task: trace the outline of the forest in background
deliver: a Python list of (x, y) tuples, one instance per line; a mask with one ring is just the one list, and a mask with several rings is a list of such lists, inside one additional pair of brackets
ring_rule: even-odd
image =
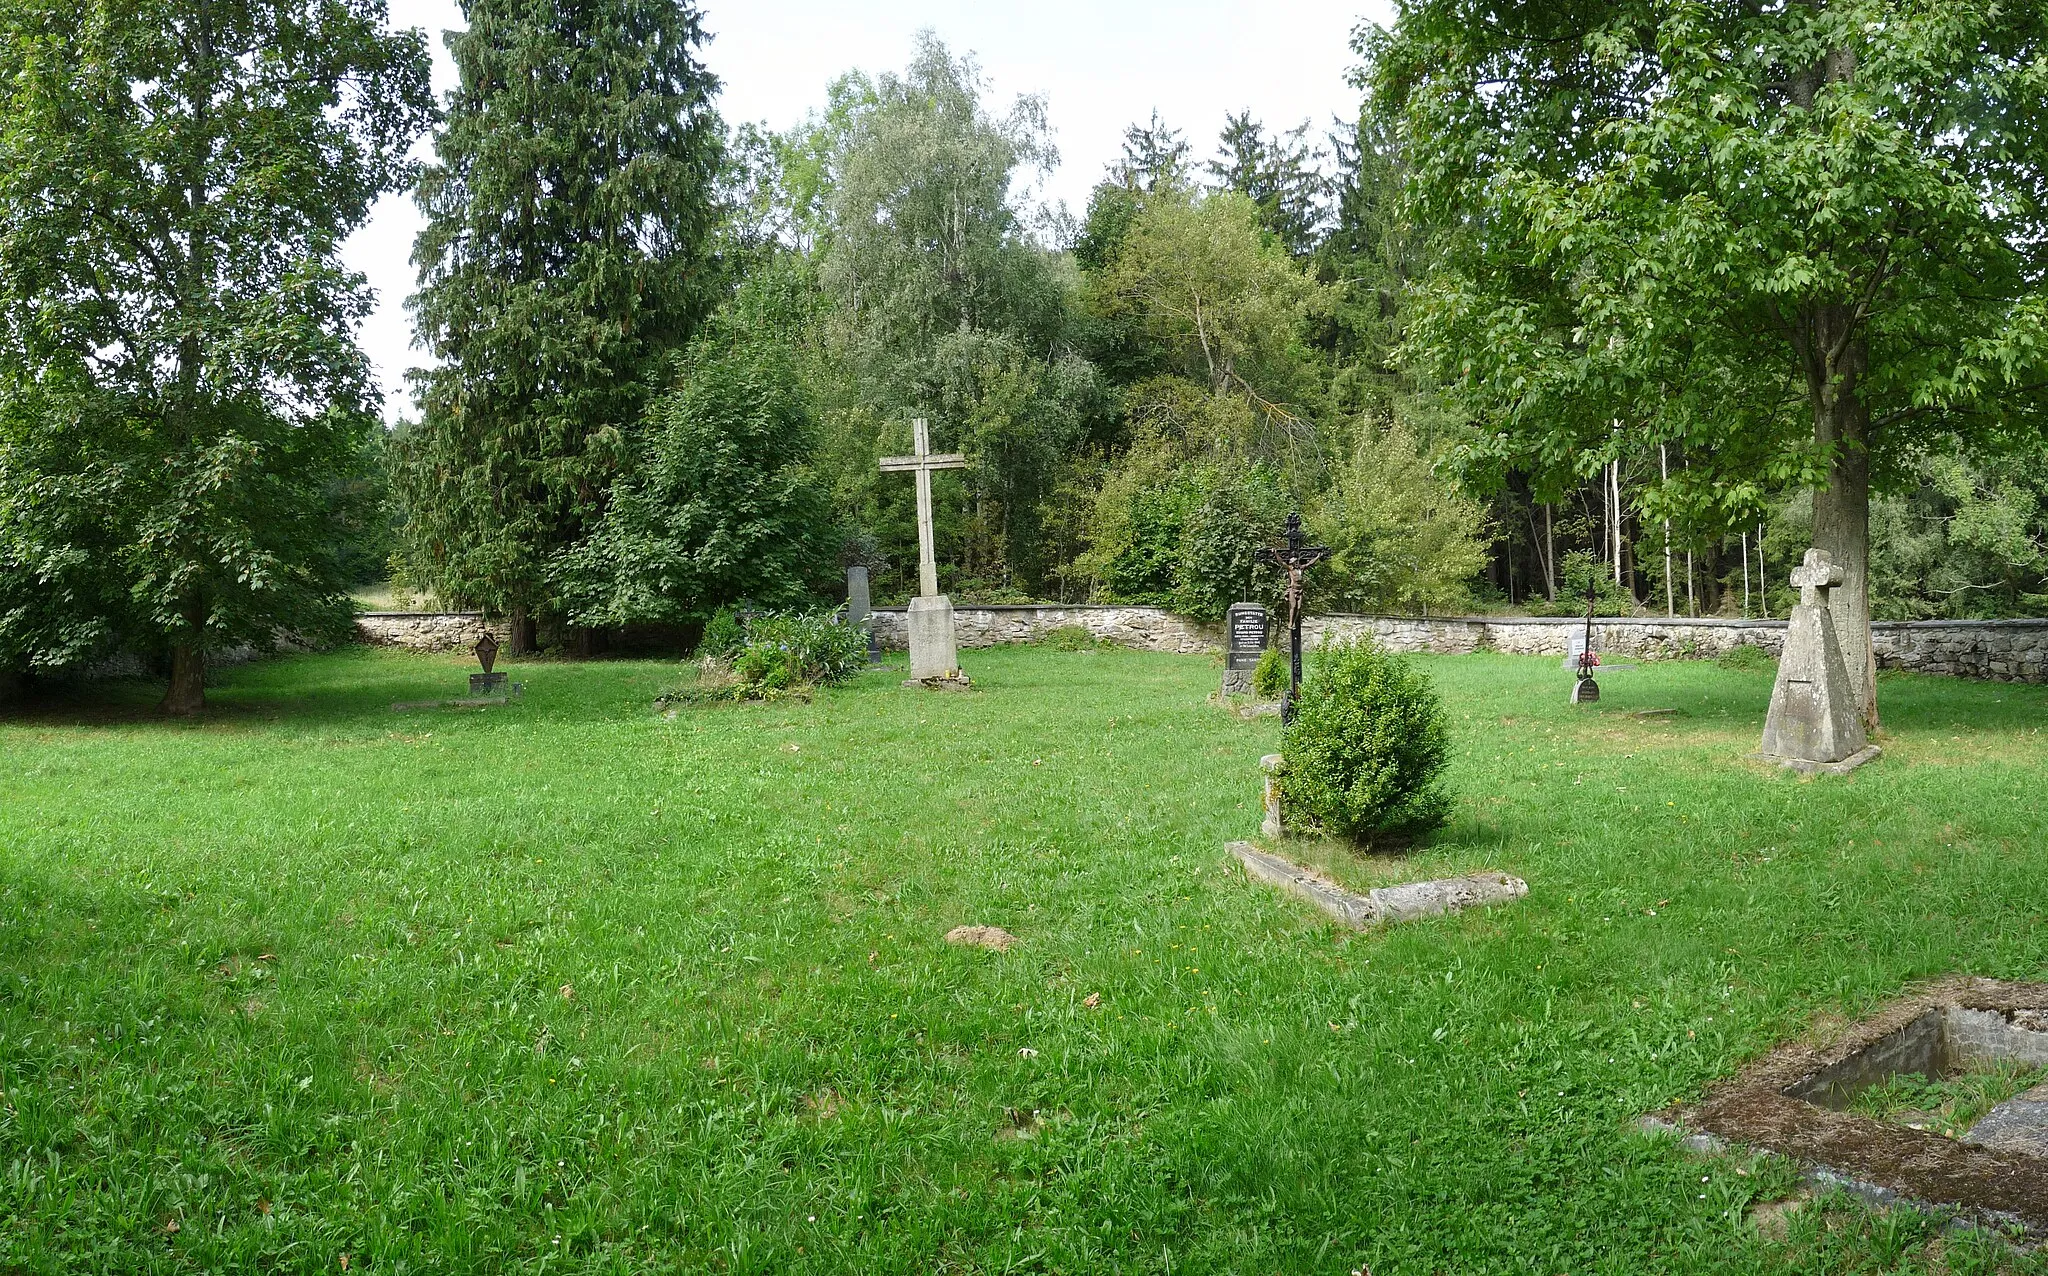
[[(877, 456), (908, 452), (911, 417), (929, 418), (936, 449), (966, 453), (968, 469), (935, 479), (941, 585), (961, 602), (1099, 601), (1155, 604), (1212, 620), (1238, 598), (1272, 600), (1277, 580), (1255, 558), (1294, 509), (1335, 555), (1313, 578), (1315, 607), (1410, 614), (1510, 608), (1576, 613), (1592, 587), (1603, 610), (1783, 617), (1794, 599), (1787, 574), (1812, 540), (1812, 494), (1795, 484), (1753, 490), (1740, 507), (1653, 517), (1654, 492), (1692, 459), (1669, 444), (1575, 459), (1582, 470), (1547, 491), (1514, 466), (1490, 465), (1472, 444), (1489, 423), (1404, 356), (1407, 314), (1439, 238), (1402, 196), (1406, 169), (1394, 123), (1365, 102), (1357, 120), (1277, 129), (1239, 113), (1207, 150), (1156, 117), (1128, 127), (1123, 153), (1079, 214), (1036, 202), (1038, 183), (1059, 160), (1038, 98), (993, 102), (974, 64), (927, 33), (902, 73), (845, 75), (804, 123), (785, 133), (721, 125), (708, 262), (718, 280), (712, 314), (621, 454), (603, 515), (553, 569), (541, 608), (569, 627), (695, 622), (723, 604), (779, 606), (830, 594), (844, 566), (866, 564), (884, 600), (914, 592), (916, 548), (910, 483), (876, 471)], [(2037, 453), (1983, 460), (1955, 447), (1918, 452), (1873, 501), (1873, 613), (1883, 619), (2041, 614), (2048, 469)], [(396, 560), (403, 583), (462, 603), (507, 604), (456, 573), (402, 516)], [(772, 428), (691, 383), (744, 368), (756, 403), (776, 403)], [(720, 529), (745, 546), (713, 580), (693, 570)], [(738, 456), (759, 487), (716, 473)]]
[[(402, 594), (510, 615), (515, 652), (547, 643), (587, 654), (636, 629), (687, 637), (720, 608), (801, 609), (833, 601), (849, 565), (866, 564), (883, 601), (906, 597), (916, 574), (912, 485), (875, 462), (908, 451), (913, 417), (968, 465), (936, 478), (941, 586), (961, 602), (1128, 601), (1210, 618), (1278, 586), (1256, 557), (1295, 510), (1333, 555), (1311, 575), (1311, 607), (1410, 614), (1505, 609), (1783, 616), (1790, 568), (1810, 544), (1835, 553), (1852, 667), (1868, 669), (1865, 618), (2036, 616), (2048, 609), (2048, 203), (2048, 16), (2031, 9), (1929, 12), (1883, 0), (1676, 11), (1620, 0), (1580, 9), (1407, 0), (1394, 27), (1355, 32), (1357, 117), (1325, 124), (1233, 116), (1214, 140), (1139, 121), (1079, 211), (1039, 197), (1059, 159), (1042, 98), (996, 102), (973, 62), (924, 33), (900, 72), (843, 75), (790, 131), (722, 120), (699, 10), (675, 0), (470, 0), (448, 42), (459, 84), (438, 103), (427, 90), (426, 33), (391, 28), (384, 0), (170, 0), (158, 10), (80, 26), (56, 6), (0, 6), (0, 297), (0, 679), (77, 671), (120, 649), (162, 656), (174, 712), (198, 708), (209, 647), (346, 633), (351, 590), (389, 577)], [(416, 412), (388, 428), (356, 334), (369, 294), (337, 252), (383, 194), (419, 202)]]

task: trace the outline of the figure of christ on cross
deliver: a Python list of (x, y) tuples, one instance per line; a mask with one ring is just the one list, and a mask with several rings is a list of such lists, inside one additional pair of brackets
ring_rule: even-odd
[(934, 470), (966, 468), (965, 455), (959, 453), (935, 454), (930, 452), (928, 426), (924, 418), (913, 420), (914, 455), (882, 458), (879, 465), (882, 472), (911, 472), (915, 474), (916, 506), (920, 559), (919, 567), (920, 597), (938, 596), (931, 488), (931, 475)]

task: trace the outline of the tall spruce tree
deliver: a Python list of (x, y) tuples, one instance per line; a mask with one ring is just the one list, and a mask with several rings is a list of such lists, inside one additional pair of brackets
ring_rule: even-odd
[(468, 28), (447, 38), (461, 77), (417, 198), (428, 220), (414, 250), (422, 287), (411, 301), (423, 342), (441, 364), (419, 376), (424, 418), (399, 440), (398, 486), (408, 517), (403, 559), (409, 574), (444, 597), (506, 610), (513, 618), (514, 650), (532, 649), (535, 618), (551, 609), (550, 569), (601, 517), (614, 479), (633, 454), (632, 438), (663, 366), (685, 343), (712, 299), (705, 262), (715, 220), (721, 129), (710, 102), (718, 84), (697, 57), (705, 37), (698, 7), (678, 0), (465, 0)]
[(421, 35), (388, 31), (384, 0), (161, 0), (153, 4), (12, 0), (0, 15), (0, 411), (0, 669), (72, 667), (120, 643), (169, 649), (172, 678), (163, 709), (184, 714), (202, 709), (205, 650), (213, 645), (347, 621), (335, 480), (350, 471), (375, 405), (370, 371), (351, 334), (369, 306), (365, 281), (342, 266), (337, 249), (379, 196), (410, 179), (404, 154), (429, 117), (428, 62)]

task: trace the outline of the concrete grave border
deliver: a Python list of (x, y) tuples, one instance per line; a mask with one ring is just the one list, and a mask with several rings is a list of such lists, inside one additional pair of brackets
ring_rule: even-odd
[(1695, 1147), (1732, 1144), (1787, 1156), (1807, 1167), (1813, 1177), (1883, 1203), (1907, 1201), (1934, 1208), (1954, 1208), (1973, 1220), (2048, 1233), (2048, 1158), (1995, 1149), (1826, 1107), (1818, 1101), (1861, 1069), (1911, 1070), (1911, 1060), (1889, 1058), (1906, 1047), (1907, 1031), (1929, 1016), (1944, 1017), (1938, 1031), (1981, 1034), (1993, 1015), (2002, 1021), (2024, 1012), (2048, 1012), (2048, 983), (2021, 983), (1958, 977), (1923, 985), (1825, 1043), (1797, 1040), (1760, 1059), (1695, 1103), (1678, 1105), (1644, 1119), (1647, 1127), (1676, 1129)]
[(1241, 863), (1250, 879), (1266, 882), (1304, 900), (1343, 925), (1359, 930), (1509, 902), (1527, 896), (1527, 882), (1503, 873), (1477, 873), (1454, 878), (1407, 883), (1373, 889), (1362, 895), (1350, 892), (1281, 857), (1262, 850), (1247, 841), (1233, 841), (1226, 848)]

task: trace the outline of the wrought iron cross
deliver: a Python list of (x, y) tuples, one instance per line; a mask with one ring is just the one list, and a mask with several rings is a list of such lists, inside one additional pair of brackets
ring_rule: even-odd
[(1301, 632), (1303, 581), (1303, 572), (1329, 555), (1329, 547), (1306, 545), (1300, 514), (1296, 512), (1289, 515), (1286, 522), (1286, 545), (1259, 551), (1261, 560), (1286, 572), (1291, 652), (1290, 687), (1282, 708), (1283, 723), (1293, 722), (1302, 674)]

